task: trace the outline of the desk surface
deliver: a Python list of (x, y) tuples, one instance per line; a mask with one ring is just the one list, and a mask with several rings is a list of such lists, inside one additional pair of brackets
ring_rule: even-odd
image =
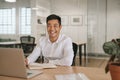
[[(78, 73), (82, 72), (83, 73), (91, 80), (111, 80), (110, 74), (108, 73), (109, 74), (105, 74), (104, 69), (99, 68), (95, 68), (83, 67), (79, 67), (75, 66), (77, 67), (58, 67), (55, 69), (43, 69), (43, 73), (37, 76), (30, 79), (27, 79), (28, 80), (56, 80), (55, 77), (55, 75), (58, 75), (63, 74), (61, 75), (65, 74)], [(26, 79), (16, 78), (10, 77), (0, 76), (0, 80), (26, 80)]]

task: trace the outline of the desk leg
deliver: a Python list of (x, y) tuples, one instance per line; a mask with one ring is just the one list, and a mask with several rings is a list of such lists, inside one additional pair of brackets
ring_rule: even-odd
[(86, 66), (86, 44), (84, 44), (84, 66)]
[(79, 45), (79, 61), (81, 67), (82, 64), (82, 45)]

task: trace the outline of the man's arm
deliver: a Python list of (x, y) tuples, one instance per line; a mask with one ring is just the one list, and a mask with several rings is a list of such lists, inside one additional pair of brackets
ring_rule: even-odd
[(41, 49), (39, 44), (37, 44), (35, 48), (31, 54), (27, 57), (27, 64), (35, 62), (40, 55), (41, 53)]

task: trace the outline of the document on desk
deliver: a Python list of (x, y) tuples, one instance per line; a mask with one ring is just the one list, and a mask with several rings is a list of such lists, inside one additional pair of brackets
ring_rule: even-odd
[(56, 80), (91, 80), (83, 73), (79, 73), (77, 74), (69, 74), (59, 75), (55, 75)]
[(41, 63), (31, 63), (30, 65), (29, 63), (29, 68), (32, 69), (38, 69), (51, 68), (57, 68), (57, 66), (53, 64), (47, 63), (39, 64)]

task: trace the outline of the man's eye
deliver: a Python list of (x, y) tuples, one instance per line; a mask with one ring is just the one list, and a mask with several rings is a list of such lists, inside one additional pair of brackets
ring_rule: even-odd
[(46, 26), (48, 27), (52, 26), (50, 25)]
[(56, 27), (58, 26), (53, 26)]
[(58, 27), (60, 25), (54, 25), (54, 27)]

